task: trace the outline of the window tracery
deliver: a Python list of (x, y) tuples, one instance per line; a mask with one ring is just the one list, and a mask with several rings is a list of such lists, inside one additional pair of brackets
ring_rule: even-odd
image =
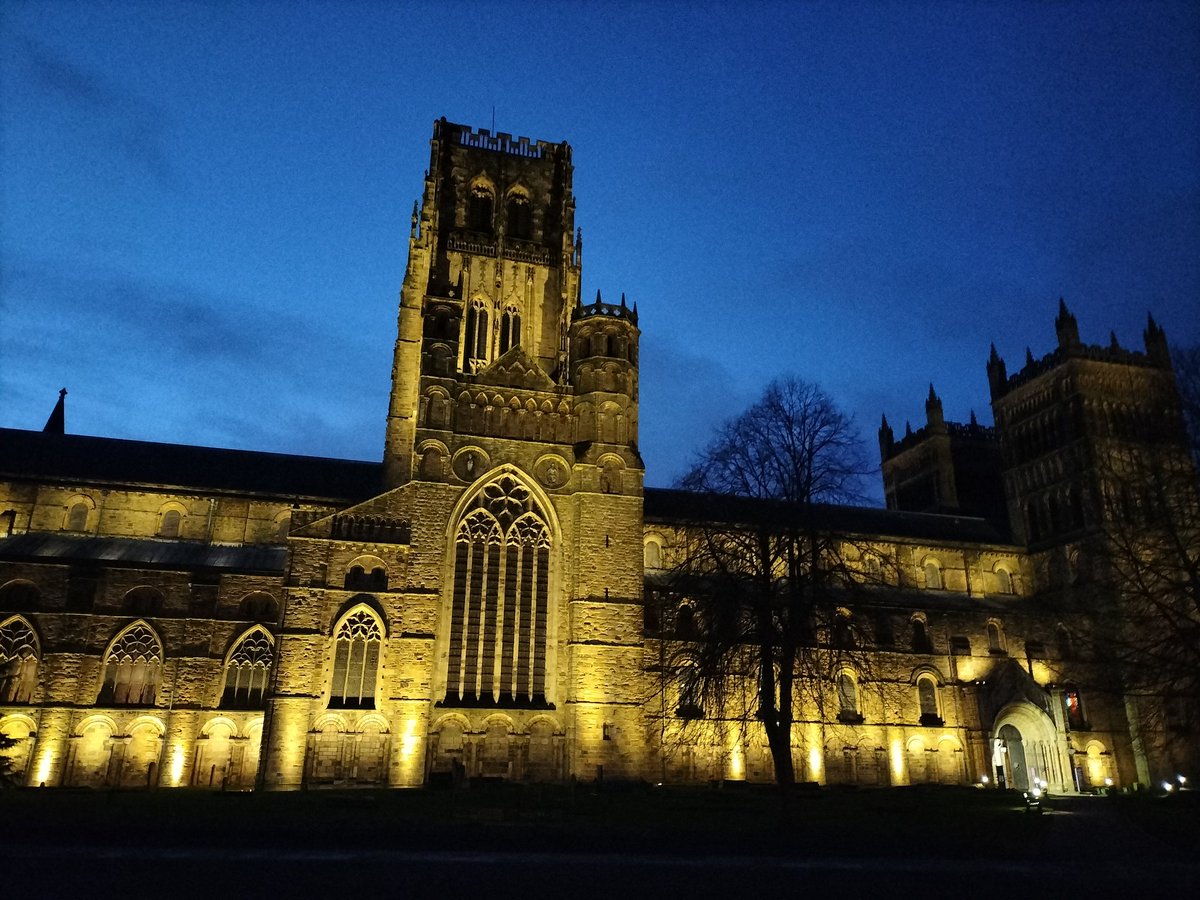
[(336, 636), (333, 680), (329, 705), (333, 708), (375, 709), (375, 694), (382, 634), (379, 620), (364, 608), (360, 608), (346, 616), (338, 627)]
[(129, 706), (148, 706), (154, 704), (161, 676), (163, 653), (158, 637), (145, 623), (139, 622), (131, 626), (115, 639), (106, 654), (103, 684), (97, 701), (98, 705)]
[(269, 634), (260, 627), (247, 632), (237, 643), (228, 658), (225, 670), (225, 678), (221, 706), (230, 709), (250, 709), (261, 708), (264, 704), (268, 677), (273, 661), (274, 651), (273, 642)]
[(529, 489), (512, 475), (505, 474), (484, 486), (462, 514), (453, 545), (454, 562), (446, 704), (468, 706), (532, 706), (545, 704), (547, 624), (548, 620), (551, 538), (545, 515)]
[(37, 683), (37, 672), (40, 656), (38, 640), (29, 623), (22, 617), (13, 617), (0, 624), (0, 703), (30, 703)]

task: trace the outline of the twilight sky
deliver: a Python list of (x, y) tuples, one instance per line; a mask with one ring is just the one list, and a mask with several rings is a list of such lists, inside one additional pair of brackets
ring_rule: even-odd
[(823, 385), (855, 417), (872, 452), (880, 413), (920, 426), (929, 381), (942, 393), (948, 419), (991, 421), (984, 364), (991, 341), (1013, 369), (1054, 347), (1053, 319), (1060, 293), (1078, 316), (1083, 340), (1139, 346), (1148, 309), (1176, 344), (1200, 344), (1200, 9), (1194, 3), (755, 3), (738, 10), (698, 3), (64, 3), (0, 1), (0, 426), (41, 429), (61, 386), (69, 388), (67, 426), (73, 433), (367, 459), (381, 457), (397, 303), (413, 201), (419, 197), (435, 118), (497, 129), (574, 145), (577, 221), (584, 233), (584, 295), (638, 302), (642, 329), (641, 444), (650, 485), (669, 485), (717, 422), (741, 411), (772, 377), (789, 372)]

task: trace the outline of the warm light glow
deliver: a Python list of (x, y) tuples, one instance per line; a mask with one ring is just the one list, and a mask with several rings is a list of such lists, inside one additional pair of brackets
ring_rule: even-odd
[(406, 759), (410, 757), (417, 749), (419, 741), (416, 731), (417, 722), (413, 719), (409, 719), (406, 724), (404, 733), (401, 739), (401, 754)]
[(822, 764), (822, 756), (821, 749), (816, 746), (811, 746), (809, 753), (809, 770), (810, 780), (817, 781), (820, 779)]
[(180, 744), (175, 744), (172, 748), (169, 775), (172, 786), (179, 786), (182, 781), (184, 762), (184, 747)]
[(1181, 786), (1187, 783), (1187, 779), (1184, 775), (1180, 774), (1176, 776), (1178, 781)]
[(903, 783), (904, 775), (904, 755), (902, 743), (899, 739), (893, 739), (890, 745), (890, 760), (893, 783), (898, 784)]
[(1164, 791), (1169, 792), (1173, 791), (1174, 787), (1173, 783), (1169, 781), (1164, 781), (1162, 784)]
[(1106, 787), (1111, 787), (1113, 784), (1113, 779), (1110, 777), (1104, 777), (1104, 783)]
[(729, 778), (736, 780), (741, 780), (745, 777), (744, 754), (741, 745), (736, 745), (730, 750), (729, 773)]
[(981, 783), (985, 786), (990, 783), (990, 779), (988, 775), (984, 774), (986, 775), (981, 776)]
[(51, 753), (47, 750), (40, 758), (36, 771), (36, 783), (39, 785), (47, 784), (49, 780), (52, 762)]

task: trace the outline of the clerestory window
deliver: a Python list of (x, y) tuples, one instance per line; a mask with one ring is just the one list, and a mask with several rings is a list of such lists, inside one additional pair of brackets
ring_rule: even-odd
[(273, 662), (273, 639), (263, 628), (252, 628), (234, 645), (227, 659), (221, 703), (223, 709), (257, 709), (264, 707), (269, 673)]
[(104, 678), (97, 704), (116, 706), (150, 706), (154, 704), (161, 678), (163, 657), (161, 642), (151, 628), (143, 622), (135, 622), (114, 639), (105, 656)]

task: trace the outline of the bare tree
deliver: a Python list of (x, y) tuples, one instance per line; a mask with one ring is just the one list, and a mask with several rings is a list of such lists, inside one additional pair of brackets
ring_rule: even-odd
[(848, 590), (863, 575), (844, 558), (848, 538), (828, 531), (824, 504), (858, 501), (863, 477), (871, 470), (852, 422), (819, 387), (791, 377), (770, 383), (757, 404), (724, 425), (677, 486), (694, 495), (693, 513), (679, 530), (678, 564), (669, 575), (670, 596), (685, 599), (686, 623), (676, 622), (669, 666), (679, 679), (679, 715), (726, 717), (740, 705), (764, 730), (778, 784), (785, 787), (795, 783), (792, 749), (796, 710), (816, 707), (824, 719), (828, 703), (837, 703), (842, 721), (854, 723), (857, 712), (836, 681), (847, 665), (862, 673), (866, 667), (865, 635), (846, 607)]
[(1129, 703), (1130, 720), (1147, 750), (1152, 743), (1168, 758), (1200, 765), (1195, 734), (1200, 733), (1200, 494), (1192, 461), (1178, 437), (1173, 441), (1147, 442), (1138, 447), (1110, 454), (1101, 466), (1103, 491), (1098, 579), (1111, 605), (1099, 618), (1095, 649), (1115, 663)]
[(1170, 350), (1190, 450), (1194, 464), (1200, 471), (1200, 345), (1189, 347), (1175, 347)]

